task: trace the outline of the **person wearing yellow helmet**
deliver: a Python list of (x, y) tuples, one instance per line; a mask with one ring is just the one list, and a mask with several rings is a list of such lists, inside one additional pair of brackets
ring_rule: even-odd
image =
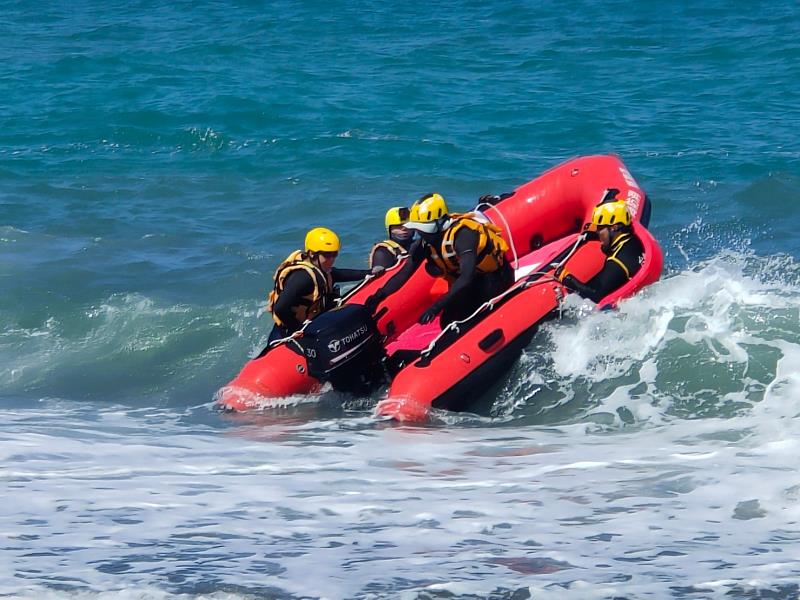
[(369, 264), (371, 268), (377, 265), (386, 268), (392, 267), (402, 258), (406, 256), (413, 241), (413, 232), (405, 227), (411, 213), (407, 207), (391, 207), (385, 215), (385, 225), (388, 237), (386, 240), (376, 243), (371, 250), (369, 258)]
[(450, 213), (443, 197), (436, 192), (422, 197), (412, 206), (406, 228), (419, 232), (419, 239), (414, 242), (409, 251), (409, 259), (387, 283), (367, 300), (366, 305), (374, 310), (383, 299), (399, 290), (423, 262), (431, 275), (445, 278), (449, 285), (448, 292), (423, 313), (419, 320), (420, 324), (431, 322), (440, 312), (442, 326), (467, 317), (481, 304), (505, 290), (514, 282), (513, 271), (504, 256), (509, 247), (501, 234), (501, 230), (492, 224), (479, 221), (474, 213), (461, 214)]
[(641, 241), (633, 231), (631, 215), (625, 202), (611, 197), (594, 208), (590, 222), (585, 225), (585, 230), (599, 239), (602, 251), (607, 256), (600, 272), (585, 283), (579, 281), (564, 268), (556, 272), (556, 277), (567, 287), (596, 303), (631, 279), (639, 270), (644, 260), (644, 247)]
[(321, 227), (310, 229), (305, 238), (304, 249), (292, 252), (278, 267), (274, 276), (274, 285), (269, 297), (268, 311), (272, 313), (274, 324), (273, 329), (269, 337), (269, 343), (288, 336), (301, 328), (304, 322), (333, 307), (336, 294), (335, 283), (360, 280), (368, 275), (382, 272), (382, 267), (369, 270), (335, 268), (334, 264), (341, 247), (340, 239), (332, 230)]

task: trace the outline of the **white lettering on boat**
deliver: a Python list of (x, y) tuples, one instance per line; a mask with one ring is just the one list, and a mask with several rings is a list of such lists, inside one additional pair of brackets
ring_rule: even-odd
[(367, 333), (368, 329), (367, 325), (362, 325), (361, 327), (341, 338), (337, 340), (332, 340), (328, 345), (329, 350), (334, 353), (338, 353), (342, 346), (349, 344), (358, 338)]
[(625, 202), (631, 215), (634, 216), (638, 215), (640, 207), (642, 197), (640, 192), (634, 189), (629, 189), (627, 195)]
[(637, 183), (628, 170), (624, 166), (620, 166), (619, 169), (622, 176), (628, 186), (633, 187), (638, 189), (639, 187)]

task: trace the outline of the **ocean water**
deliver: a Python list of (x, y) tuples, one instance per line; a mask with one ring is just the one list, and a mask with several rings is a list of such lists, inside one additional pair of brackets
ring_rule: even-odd
[[(797, 598), (800, 588), (800, 237), (800, 4), (787, 1), (748, 3), (513, 2), (494, 5), (465, 0), (440, 2), (88, 2), (0, 2), (0, 475), (0, 598), (151, 599), (735, 598)], [(561, 320), (547, 324), (476, 414), (440, 414), (423, 426), (402, 426), (372, 417), (372, 398), (342, 404), (325, 397), (293, 398), (280, 408), (246, 415), (220, 414), (212, 396), (264, 342), (271, 326), (263, 309), (274, 269), (312, 226), (331, 226), (344, 240), (339, 265), (361, 267), (381, 232), (384, 210), (436, 189), (458, 210), (469, 209), (480, 194), (505, 192), (570, 157), (617, 153), (653, 201), (651, 229), (666, 253), (663, 279), (611, 313), (571, 299)]]

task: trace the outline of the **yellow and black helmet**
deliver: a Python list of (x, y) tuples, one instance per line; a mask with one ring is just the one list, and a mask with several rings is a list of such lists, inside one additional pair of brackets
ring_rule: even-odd
[(305, 238), (305, 251), (314, 253), (327, 252), (339, 252), (341, 246), (339, 238), (331, 229), (320, 227), (309, 230)]
[(442, 220), (448, 217), (448, 208), (444, 199), (439, 193), (432, 193), (422, 197), (411, 208), (409, 221), (406, 225), (407, 228), (419, 230), (424, 233), (434, 233), (440, 229)]
[(392, 226), (405, 225), (409, 219), (410, 211), (407, 207), (392, 207), (387, 212), (385, 216), (385, 225), (388, 235), (392, 235), (390, 229)]
[(624, 201), (614, 201), (598, 205), (593, 211), (591, 220), (586, 229), (589, 231), (596, 231), (600, 228), (620, 224), (628, 227), (631, 223), (631, 216), (626, 204)]

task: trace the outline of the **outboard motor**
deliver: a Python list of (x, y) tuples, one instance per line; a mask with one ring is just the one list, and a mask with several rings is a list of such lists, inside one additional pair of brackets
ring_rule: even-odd
[(381, 382), (384, 376), (382, 361), (384, 354), (381, 339), (370, 311), (360, 304), (348, 304), (321, 314), (305, 327), (299, 341), (303, 349), (307, 362), (309, 375), (323, 381), (330, 381), (335, 390), (358, 394), (367, 393)]

